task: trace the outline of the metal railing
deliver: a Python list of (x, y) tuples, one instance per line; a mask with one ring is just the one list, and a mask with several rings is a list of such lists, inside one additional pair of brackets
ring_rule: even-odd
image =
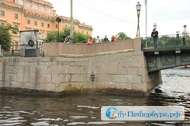
[[(158, 47), (156, 48), (163, 48), (178, 47), (183, 47), (190, 46), (190, 33), (186, 33), (188, 34), (177, 34), (163, 35), (159, 36), (158, 41), (157, 39)], [(145, 49), (153, 49), (153, 39), (152, 37), (148, 37), (146, 38), (142, 38), (142, 50)]]
[[(10, 47), (11, 48), (7, 51), (2, 50), (2, 55), (5, 56), (21, 56), (21, 52), (20, 52), (23, 47), (24, 46), (26, 46), (21, 44), (15, 43), (15, 44), (11, 44)], [(38, 48), (40, 51), (40, 55), (42, 52), (42, 44), (40, 44), (42, 43), (38, 44)]]

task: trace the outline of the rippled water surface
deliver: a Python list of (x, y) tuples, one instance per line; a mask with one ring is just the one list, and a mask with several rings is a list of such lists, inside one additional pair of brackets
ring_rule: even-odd
[[(67, 96), (60, 98), (55, 98), (33, 97), (16, 96), (4, 95), (0, 95), (0, 126), (25, 126), (29, 125), (34, 126), (65, 126), (69, 125), (90, 126), (98, 125), (109, 126), (143, 126), (147, 125), (152, 126), (190, 126), (190, 69), (177, 68), (175, 69), (170, 69), (162, 71), (162, 76), (163, 84), (160, 85), (160, 89), (163, 91), (161, 95), (155, 95), (140, 97), (129, 96), (99, 95), (94, 95), (93, 92), (88, 95)], [(186, 120), (182, 122), (127, 122), (113, 122), (101, 121), (100, 112), (101, 106), (142, 106), (145, 105), (151, 105), (155, 106), (164, 105), (181, 105), (185, 106), (186, 110)]]

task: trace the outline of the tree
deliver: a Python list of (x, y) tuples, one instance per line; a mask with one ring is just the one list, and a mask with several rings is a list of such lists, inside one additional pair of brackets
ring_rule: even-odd
[[(74, 37), (74, 43), (86, 43), (89, 36), (87, 35), (82, 34), (78, 32), (75, 32), (73, 33)], [(46, 40), (45, 38), (45, 42), (56, 42), (57, 36), (57, 32), (55, 31), (51, 32), (50, 31), (47, 35)], [(70, 35), (70, 29), (69, 28), (65, 28), (64, 30), (60, 32), (59, 38), (60, 42), (64, 42), (65, 38)]]
[(65, 38), (70, 35), (70, 29), (68, 28), (64, 28), (66, 29), (62, 29), (64, 30), (60, 32), (60, 42), (64, 42)]
[(75, 38), (74, 36), (74, 42), (77, 43), (87, 43), (87, 41), (89, 37), (88, 35), (85, 35), (81, 33), (77, 32), (74, 33)]
[(124, 32), (119, 32), (116, 36), (117, 40), (124, 40), (131, 39), (131, 38), (127, 36)]
[(11, 43), (11, 33), (10, 32), (14, 33), (12, 34), (17, 34), (18, 30), (18, 28), (17, 27), (13, 27), (9, 24), (8, 24), (5, 26), (0, 25), (0, 43), (3, 51), (8, 51), (10, 49)]
[(9, 50), (11, 43), (11, 35), (7, 29), (5, 29), (7, 28), (0, 25), (0, 42), (2, 50), (7, 51)]
[(18, 27), (12, 27), (12, 25), (8, 24), (5, 26), (6, 29), (14, 34), (17, 34), (19, 30)]
[(45, 42), (52, 43), (52, 42), (56, 42), (56, 32), (54, 31), (49, 32), (47, 33), (47, 37), (45, 38)]
[[(142, 41), (142, 48), (145, 48), (147, 44), (147, 47), (153, 47), (153, 38), (151, 37), (146, 37), (148, 38), (143, 38)], [(158, 44), (160, 44), (159, 42)]]

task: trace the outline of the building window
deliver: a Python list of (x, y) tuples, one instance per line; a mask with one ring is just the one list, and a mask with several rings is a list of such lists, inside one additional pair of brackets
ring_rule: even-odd
[(41, 26), (42, 27), (44, 27), (44, 23), (42, 21)]
[(27, 30), (31, 30), (33, 28), (26, 27)]
[(74, 25), (73, 30), (75, 30), (75, 26)]
[(66, 28), (69, 26), (65, 25)]
[[(16, 24), (13, 26), (18, 29), (20, 29), (18, 27), (20, 26)], [(13, 34), (18, 34), (18, 32), (14, 30), (13, 29)]]
[(38, 10), (38, 5), (37, 4), (33, 4), (33, 9)]
[(30, 20), (28, 18), (27, 23), (28, 24), (30, 24)]
[(51, 13), (51, 9), (49, 8), (45, 8), (45, 12), (47, 13)]
[(41, 39), (45, 38), (44, 37), (44, 32), (41, 32)]
[(5, 16), (5, 11), (1, 10), (0, 12), (0, 16)]
[(18, 28), (18, 25), (14, 25), (15, 28)]
[(37, 21), (34, 21), (34, 25), (38, 26), (37, 25)]
[(82, 34), (84, 34), (84, 31), (82, 31)]
[(47, 24), (47, 27), (50, 28), (50, 24)]
[(44, 11), (44, 7), (40, 7), (40, 10), (43, 11)]
[(88, 35), (88, 32), (85, 33)]
[(55, 28), (58, 28), (58, 25), (56, 23)]
[(14, 17), (16, 19), (18, 19), (18, 14), (15, 14)]
[(26, 5), (29, 9), (31, 6), (32, 5), (28, 2), (27, 1)]
[(23, 5), (24, 4), (23, 0), (18, 0), (18, 4)]
[(5, 23), (1, 22), (0, 24), (1, 26), (5, 26)]

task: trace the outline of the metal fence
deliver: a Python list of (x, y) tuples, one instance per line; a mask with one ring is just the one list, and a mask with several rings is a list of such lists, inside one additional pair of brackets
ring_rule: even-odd
[[(159, 36), (158, 41), (158, 47), (156, 48), (162, 48), (177, 47), (183, 47), (190, 46), (190, 37), (189, 33), (187, 34), (179, 34), (163, 35)], [(149, 49), (153, 48), (153, 39), (152, 37), (148, 37), (146, 38), (142, 38), (142, 49)]]
[[(21, 49), (23, 49), (25, 45), (17, 44), (19, 43), (15, 43), (10, 45), (10, 49), (7, 51), (2, 50), (2, 55), (5, 56), (21, 56)], [(42, 43), (39, 43), (38, 46), (39, 51), (40, 49), (40, 56), (42, 53)]]

